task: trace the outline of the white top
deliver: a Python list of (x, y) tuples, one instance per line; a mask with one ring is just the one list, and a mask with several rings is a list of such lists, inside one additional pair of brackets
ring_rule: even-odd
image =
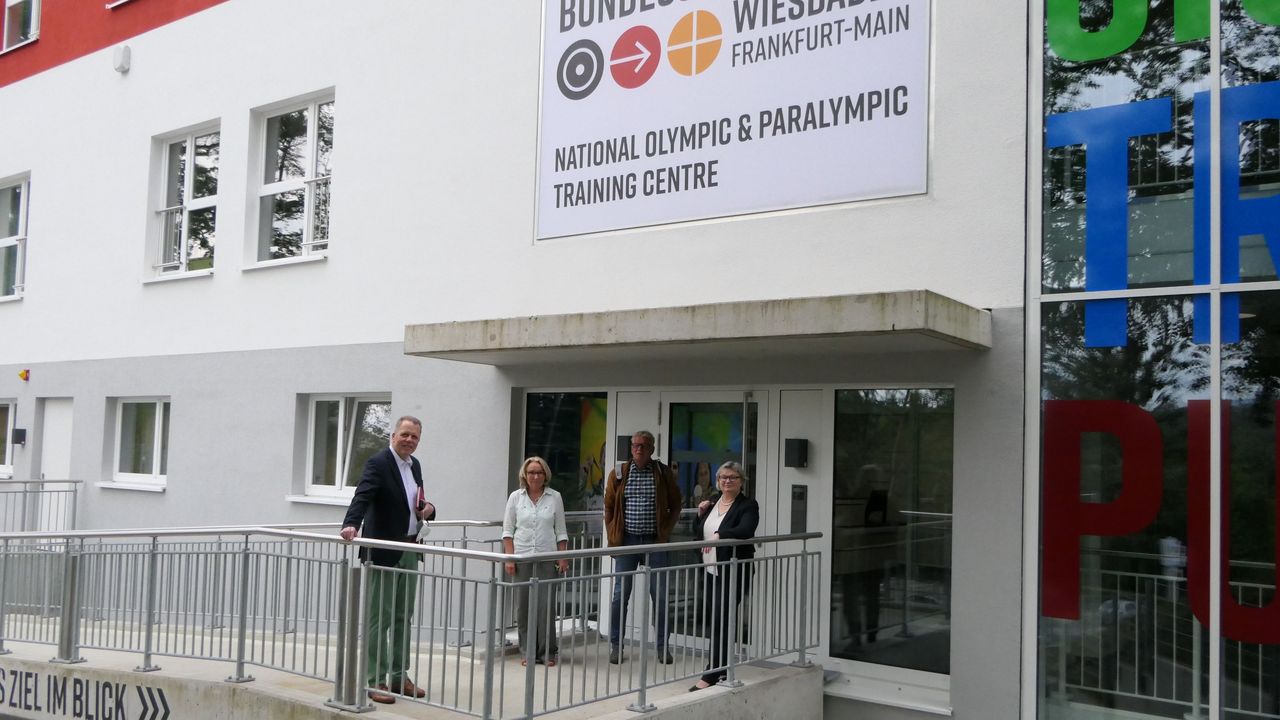
[[(703, 541), (710, 541), (715, 540), (714, 535), (718, 530), (727, 511), (721, 512), (721, 504), (718, 500), (710, 510), (703, 526)], [(702, 562), (707, 572), (713, 575), (718, 575), (717, 553), (714, 547), (711, 552), (702, 554)]]
[(511, 493), (506, 504), (503, 521), (503, 538), (512, 538), (515, 552), (519, 553), (556, 551), (558, 541), (568, 541), (563, 501), (560, 493), (547, 487), (536, 503), (532, 500), (525, 489), (519, 489)]
[(416, 535), (418, 530), (418, 519), (415, 511), (418, 497), (418, 487), (412, 473), (412, 462), (401, 458), (393, 449), (393, 454), (400, 473), (409, 508), (408, 535)]

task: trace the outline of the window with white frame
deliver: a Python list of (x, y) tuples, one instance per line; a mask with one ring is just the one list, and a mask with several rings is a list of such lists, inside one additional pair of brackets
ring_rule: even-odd
[(21, 296), (24, 288), (24, 274), (27, 218), (26, 213), (29, 182), (25, 179), (18, 182), (6, 184), (0, 183), (0, 298)]
[(0, 433), (4, 433), (0, 440), (0, 477), (12, 477), (14, 460), (13, 459), (12, 439), (15, 417), (15, 406), (12, 402), (0, 401)]
[(264, 118), (263, 183), (259, 192), (258, 261), (266, 261), (309, 255), (327, 250), (329, 236), (331, 157), (333, 148), (334, 100), (330, 98), (313, 101)]
[(308, 495), (350, 495), (359, 482), (364, 464), (373, 455), (390, 444), (391, 424), (391, 399), (389, 395), (348, 396), (336, 395), (319, 395), (310, 397), (307, 466)]
[(170, 417), (170, 402), (164, 398), (132, 398), (118, 400), (116, 408), (116, 430), (114, 480), (129, 482), (164, 483), (167, 475), (167, 459)]
[(160, 274), (212, 269), (214, 260), (220, 133), (215, 126), (170, 139), (163, 143), (164, 162), (162, 207), (157, 210), (161, 231), (155, 268)]
[(39, 33), (39, 22), (40, 0), (5, 0), (5, 11), (3, 19), (3, 41), (0, 45), (0, 53), (36, 39)]

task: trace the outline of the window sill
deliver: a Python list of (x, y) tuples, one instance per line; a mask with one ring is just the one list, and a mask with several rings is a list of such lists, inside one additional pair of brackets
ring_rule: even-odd
[(857, 701), (900, 708), (945, 717), (953, 717), (953, 709), (950, 703), (950, 695), (948, 691), (845, 674), (840, 678), (827, 684), (824, 689), (825, 694)]
[(114, 1), (106, 3), (105, 8), (108, 9), (113, 9), (125, 4), (132, 0), (114, 0)]
[(286, 500), (293, 503), (322, 505), (331, 506), (340, 506), (345, 507), (350, 505), (351, 498), (347, 497), (308, 495), (287, 495)]
[(257, 262), (252, 265), (244, 266), (243, 271), (248, 272), (284, 266), (322, 262), (327, 260), (327, 252), (322, 252), (304, 256)]
[(212, 276), (214, 272), (213, 268), (179, 273), (169, 273), (145, 279), (141, 281), (143, 285), (155, 284), (160, 283)]
[(32, 44), (38, 41), (39, 37), (38, 35), (23, 42), (8, 48), (0, 50), (0, 56), (10, 53)]
[(23, 300), (23, 294), (19, 293), (11, 295), (5, 296), (0, 296), (0, 304), (5, 303), (17, 302)]
[(106, 489), (148, 492), (157, 493), (164, 493), (166, 489), (165, 484), (153, 483), (121, 482), (122, 481), (103, 481), (95, 483), (95, 487)]

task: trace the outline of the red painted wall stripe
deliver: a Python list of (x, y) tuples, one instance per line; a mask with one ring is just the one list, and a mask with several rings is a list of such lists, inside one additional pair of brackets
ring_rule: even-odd
[(39, 40), (0, 55), (0, 87), (28, 78), (49, 69), (84, 56), (227, 1), (223, 0), (134, 0), (112, 9), (106, 9), (107, 0), (41, 0)]

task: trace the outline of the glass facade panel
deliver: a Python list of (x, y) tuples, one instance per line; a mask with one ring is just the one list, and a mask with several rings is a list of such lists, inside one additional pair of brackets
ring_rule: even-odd
[[(566, 511), (602, 511), (605, 480), (609, 467), (606, 452), (608, 396), (603, 392), (529, 392), (526, 398), (524, 441), (525, 456), (539, 456), (547, 460), (552, 473), (551, 486), (562, 494)], [(509, 483), (512, 491), (519, 485), (514, 476)]]
[(836, 393), (830, 644), (831, 656), (940, 674), (950, 673), (950, 605), (953, 412), (954, 392), (948, 389), (847, 390)]
[[(1280, 717), (1280, 605), (1275, 604), (1277, 541), (1277, 488), (1280, 483), (1277, 464), (1277, 408), (1280, 403), (1280, 291), (1241, 293), (1239, 341), (1223, 345), (1222, 383), (1223, 391), (1223, 527), (1224, 581), (1230, 589), (1223, 599), (1222, 632), (1222, 717)], [(1192, 477), (1193, 492), (1207, 504), (1209, 487), (1206, 462)], [(1206, 432), (1209, 424), (1201, 419), (1198, 425)], [(1202, 416), (1208, 416), (1206, 407), (1196, 410)]]
[(1042, 414), (1041, 617), (1040, 628), (1041, 718), (1077, 718), (1082, 706), (1154, 717), (1178, 717), (1203, 698), (1194, 679), (1206, 682), (1207, 629), (1194, 616), (1186, 571), (1189, 524), (1188, 472), (1195, 444), (1193, 411), (1208, 395), (1208, 361), (1204, 347), (1193, 339), (1197, 303), (1191, 296), (1120, 300), (1126, 314), (1126, 343), (1115, 347), (1087, 346), (1087, 302), (1055, 303), (1042, 306)]
[[(1179, 285), (1191, 282), (1197, 273), (1194, 254), (1194, 125), (1196, 92), (1206, 88), (1209, 57), (1206, 41), (1173, 42), (1174, 0), (1152, 0), (1149, 9), (1127, 11), (1116, 23), (1111, 23), (1111, 0), (1079, 0), (1069, 0), (1048, 6), (1043, 100), (1046, 122), (1043, 197), (1042, 289), (1044, 293)], [(1105, 55), (1098, 38), (1116, 43), (1124, 32), (1131, 42), (1121, 51)]]

